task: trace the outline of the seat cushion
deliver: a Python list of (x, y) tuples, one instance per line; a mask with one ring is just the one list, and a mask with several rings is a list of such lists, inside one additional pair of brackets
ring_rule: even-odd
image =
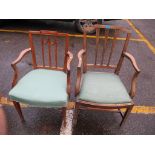
[(23, 77), (9, 93), (10, 99), (20, 102), (28, 104), (35, 106), (52, 107), (64, 107), (68, 101), (68, 95), (66, 91), (67, 87), (67, 76), (64, 72), (60, 71), (49, 70), (45, 69), (37, 69), (30, 72)]
[(131, 101), (131, 99), (125, 87), (118, 76), (117, 75), (113, 73), (99, 72), (88, 72), (84, 74), (82, 82), (80, 94), (79, 93), (78, 99), (81, 100), (98, 103), (105, 104), (113, 104), (130, 103)]

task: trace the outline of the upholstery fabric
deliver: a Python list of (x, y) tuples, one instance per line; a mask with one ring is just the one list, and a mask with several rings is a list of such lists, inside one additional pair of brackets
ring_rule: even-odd
[(119, 76), (113, 73), (99, 72), (88, 72), (83, 75), (83, 79), (82, 81), (80, 95), (79, 93), (78, 99), (81, 100), (98, 103), (99, 104), (113, 104), (130, 103), (131, 101), (131, 99), (124, 85), (120, 79)]
[(62, 71), (58, 71), (43, 69), (37, 69), (32, 71), (27, 74), (21, 79), (19, 81), (16, 85), (9, 93), (10, 99), (27, 104), (29, 104), (33, 106), (50, 107), (64, 107), (68, 101), (67, 86), (67, 75)]

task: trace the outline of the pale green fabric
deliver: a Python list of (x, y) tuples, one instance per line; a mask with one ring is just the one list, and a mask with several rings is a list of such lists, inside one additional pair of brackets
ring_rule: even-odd
[(113, 73), (99, 72), (88, 72), (84, 74), (82, 83), (81, 88), (80, 95), (79, 93), (78, 99), (82, 100), (87, 101), (104, 104), (116, 104), (127, 103), (131, 102), (131, 99), (127, 92), (125, 87), (118, 76), (117, 75)]
[(64, 72), (60, 71), (56, 71), (43, 69), (37, 69), (35, 70), (34, 70), (25, 75), (9, 93), (10, 99), (20, 102), (28, 104), (35, 106), (48, 107), (64, 107), (68, 101), (68, 95), (66, 91), (67, 89), (67, 76)]

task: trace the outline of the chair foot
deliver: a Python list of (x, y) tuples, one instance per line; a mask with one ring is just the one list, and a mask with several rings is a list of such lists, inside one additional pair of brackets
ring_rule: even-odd
[(66, 107), (64, 108), (62, 108), (62, 114), (64, 126), (65, 128), (67, 123), (66, 118), (66, 114), (67, 110)]
[(24, 116), (23, 116), (21, 108), (19, 102), (13, 101), (13, 103), (17, 112), (18, 112), (20, 118), (22, 123), (26, 122), (25, 121)]
[(133, 105), (129, 107), (128, 107), (124, 115), (120, 124), (120, 127), (122, 127), (126, 121), (133, 107)]

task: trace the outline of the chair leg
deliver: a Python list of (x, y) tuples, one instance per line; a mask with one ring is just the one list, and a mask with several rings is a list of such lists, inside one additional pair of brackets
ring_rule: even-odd
[(118, 108), (118, 112), (119, 112), (122, 118), (123, 118), (124, 115), (123, 114), (121, 110), (119, 109), (121, 108)]
[(77, 121), (79, 110), (79, 105), (78, 107), (77, 103), (75, 103), (74, 115), (73, 119), (75, 120), (73, 122), (74, 124), (73, 123), (74, 129), (77, 123)]
[(133, 104), (132, 106), (128, 107), (126, 111), (120, 124), (121, 128), (123, 125), (127, 119), (133, 107)]
[(23, 124), (25, 121), (24, 116), (23, 116), (21, 108), (19, 102), (13, 101), (13, 103), (15, 107), (15, 108), (17, 111), (19, 115), (22, 122)]
[(64, 126), (65, 128), (67, 123), (66, 120), (66, 114), (67, 110), (65, 106), (63, 109), (62, 107), (62, 116), (63, 118)]

